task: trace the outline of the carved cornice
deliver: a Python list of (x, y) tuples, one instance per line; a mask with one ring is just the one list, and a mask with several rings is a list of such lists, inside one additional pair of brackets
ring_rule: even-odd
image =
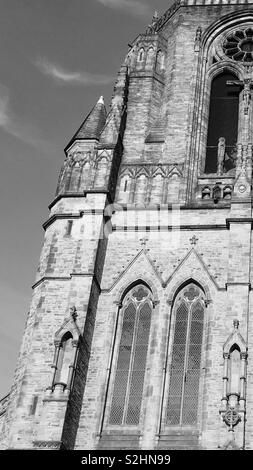
[(169, 177), (175, 173), (182, 177), (183, 169), (183, 164), (157, 164), (142, 162), (144, 163), (140, 163), (122, 164), (120, 171), (120, 177), (126, 174), (133, 178), (137, 178), (139, 176), (143, 174), (146, 176), (151, 178), (156, 176), (159, 174), (164, 177)]

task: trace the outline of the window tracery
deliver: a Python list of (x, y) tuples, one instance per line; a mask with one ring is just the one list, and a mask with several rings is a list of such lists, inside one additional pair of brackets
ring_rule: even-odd
[(232, 32), (225, 40), (223, 44), (223, 49), (227, 57), (236, 61), (249, 62), (253, 62), (253, 30), (250, 26), (250, 28), (237, 30)]

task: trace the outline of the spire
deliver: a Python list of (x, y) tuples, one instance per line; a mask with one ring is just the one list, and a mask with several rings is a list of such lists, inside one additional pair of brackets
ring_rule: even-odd
[(78, 130), (71, 140), (67, 147), (69, 147), (73, 142), (73, 141), (81, 139), (85, 140), (94, 139), (99, 140), (100, 135), (106, 121), (107, 114), (104, 102), (103, 96), (101, 96)]

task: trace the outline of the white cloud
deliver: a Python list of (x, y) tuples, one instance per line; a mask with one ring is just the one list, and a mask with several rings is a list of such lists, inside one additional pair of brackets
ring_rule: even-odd
[(154, 12), (150, 5), (148, 5), (140, 0), (97, 0), (98, 2), (107, 7), (115, 9), (124, 11), (133, 15), (134, 16), (148, 17), (152, 17), (152, 15)]
[(28, 122), (26, 122), (24, 118), (21, 119), (16, 116), (11, 109), (8, 89), (0, 83), (0, 127), (10, 134), (26, 143), (42, 150), (48, 150), (48, 148), (52, 149), (51, 148), (50, 144), (45, 141), (41, 136), (40, 131), (36, 126)]
[(51, 77), (59, 83), (64, 84), (72, 84), (89, 86), (90, 85), (105, 85), (111, 83), (113, 80), (113, 78), (109, 76), (100, 74), (93, 74), (84, 71), (80, 72), (74, 72), (68, 71), (44, 58), (39, 58), (35, 63), (41, 72)]
[(8, 110), (8, 97), (7, 92), (5, 87), (1, 86), (0, 87), (0, 126), (3, 127), (7, 126), (9, 121)]

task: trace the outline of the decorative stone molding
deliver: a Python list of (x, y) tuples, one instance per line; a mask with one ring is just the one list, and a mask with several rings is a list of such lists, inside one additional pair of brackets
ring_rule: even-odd
[(34, 441), (33, 444), (34, 448), (41, 450), (60, 450), (62, 447), (62, 442), (60, 441)]
[(129, 204), (145, 205), (156, 204), (162, 204), (178, 202), (179, 187), (180, 179), (183, 174), (183, 164), (160, 164), (156, 165), (152, 164), (129, 164), (127, 165), (122, 165), (120, 172), (118, 190), (118, 202), (121, 202)]
[(232, 196), (233, 188), (233, 184), (229, 184), (225, 179), (225, 181), (211, 182), (207, 184), (201, 182), (197, 189), (196, 198), (206, 203), (206, 202), (210, 201), (216, 204), (221, 201), (227, 201), (231, 200)]
[[(173, 305), (175, 299), (177, 294), (183, 286), (191, 283), (195, 284), (200, 287), (204, 291), (205, 295), (204, 301), (207, 305), (211, 303), (211, 299), (210, 290), (206, 283), (202, 281), (204, 280), (199, 278), (197, 279), (195, 275), (194, 277), (190, 278), (184, 278), (177, 281), (175, 285), (171, 287), (167, 301), (166, 301), (168, 305)], [(167, 281), (166, 286), (169, 285)]]
[(221, 31), (214, 41), (212, 49), (215, 62), (227, 62), (238, 66), (242, 73), (248, 72), (252, 69), (253, 61), (253, 44), (251, 32), (252, 32), (252, 22), (246, 21), (242, 26), (239, 24), (235, 24), (232, 28), (230, 24), (228, 29)]
[(160, 174), (164, 177), (169, 177), (176, 173), (179, 177), (183, 175), (183, 164), (159, 164), (155, 165), (151, 163), (139, 164), (141, 163), (134, 163), (130, 164), (123, 164), (121, 167), (119, 177), (127, 175), (131, 177), (131, 178), (135, 178), (140, 176), (144, 174), (148, 177), (152, 178)]
[(75, 306), (71, 306), (69, 312), (69, 316), (65, 318), (61, 326), (57, 331), (55, 334), (55, 344), (62, 340), (61, 339), (66, 332), (70, 332), (73, 336), (73, 340), (79, 340), (81, 336), (81, 332), (76, 322), (77, 316), (77, 311)]

